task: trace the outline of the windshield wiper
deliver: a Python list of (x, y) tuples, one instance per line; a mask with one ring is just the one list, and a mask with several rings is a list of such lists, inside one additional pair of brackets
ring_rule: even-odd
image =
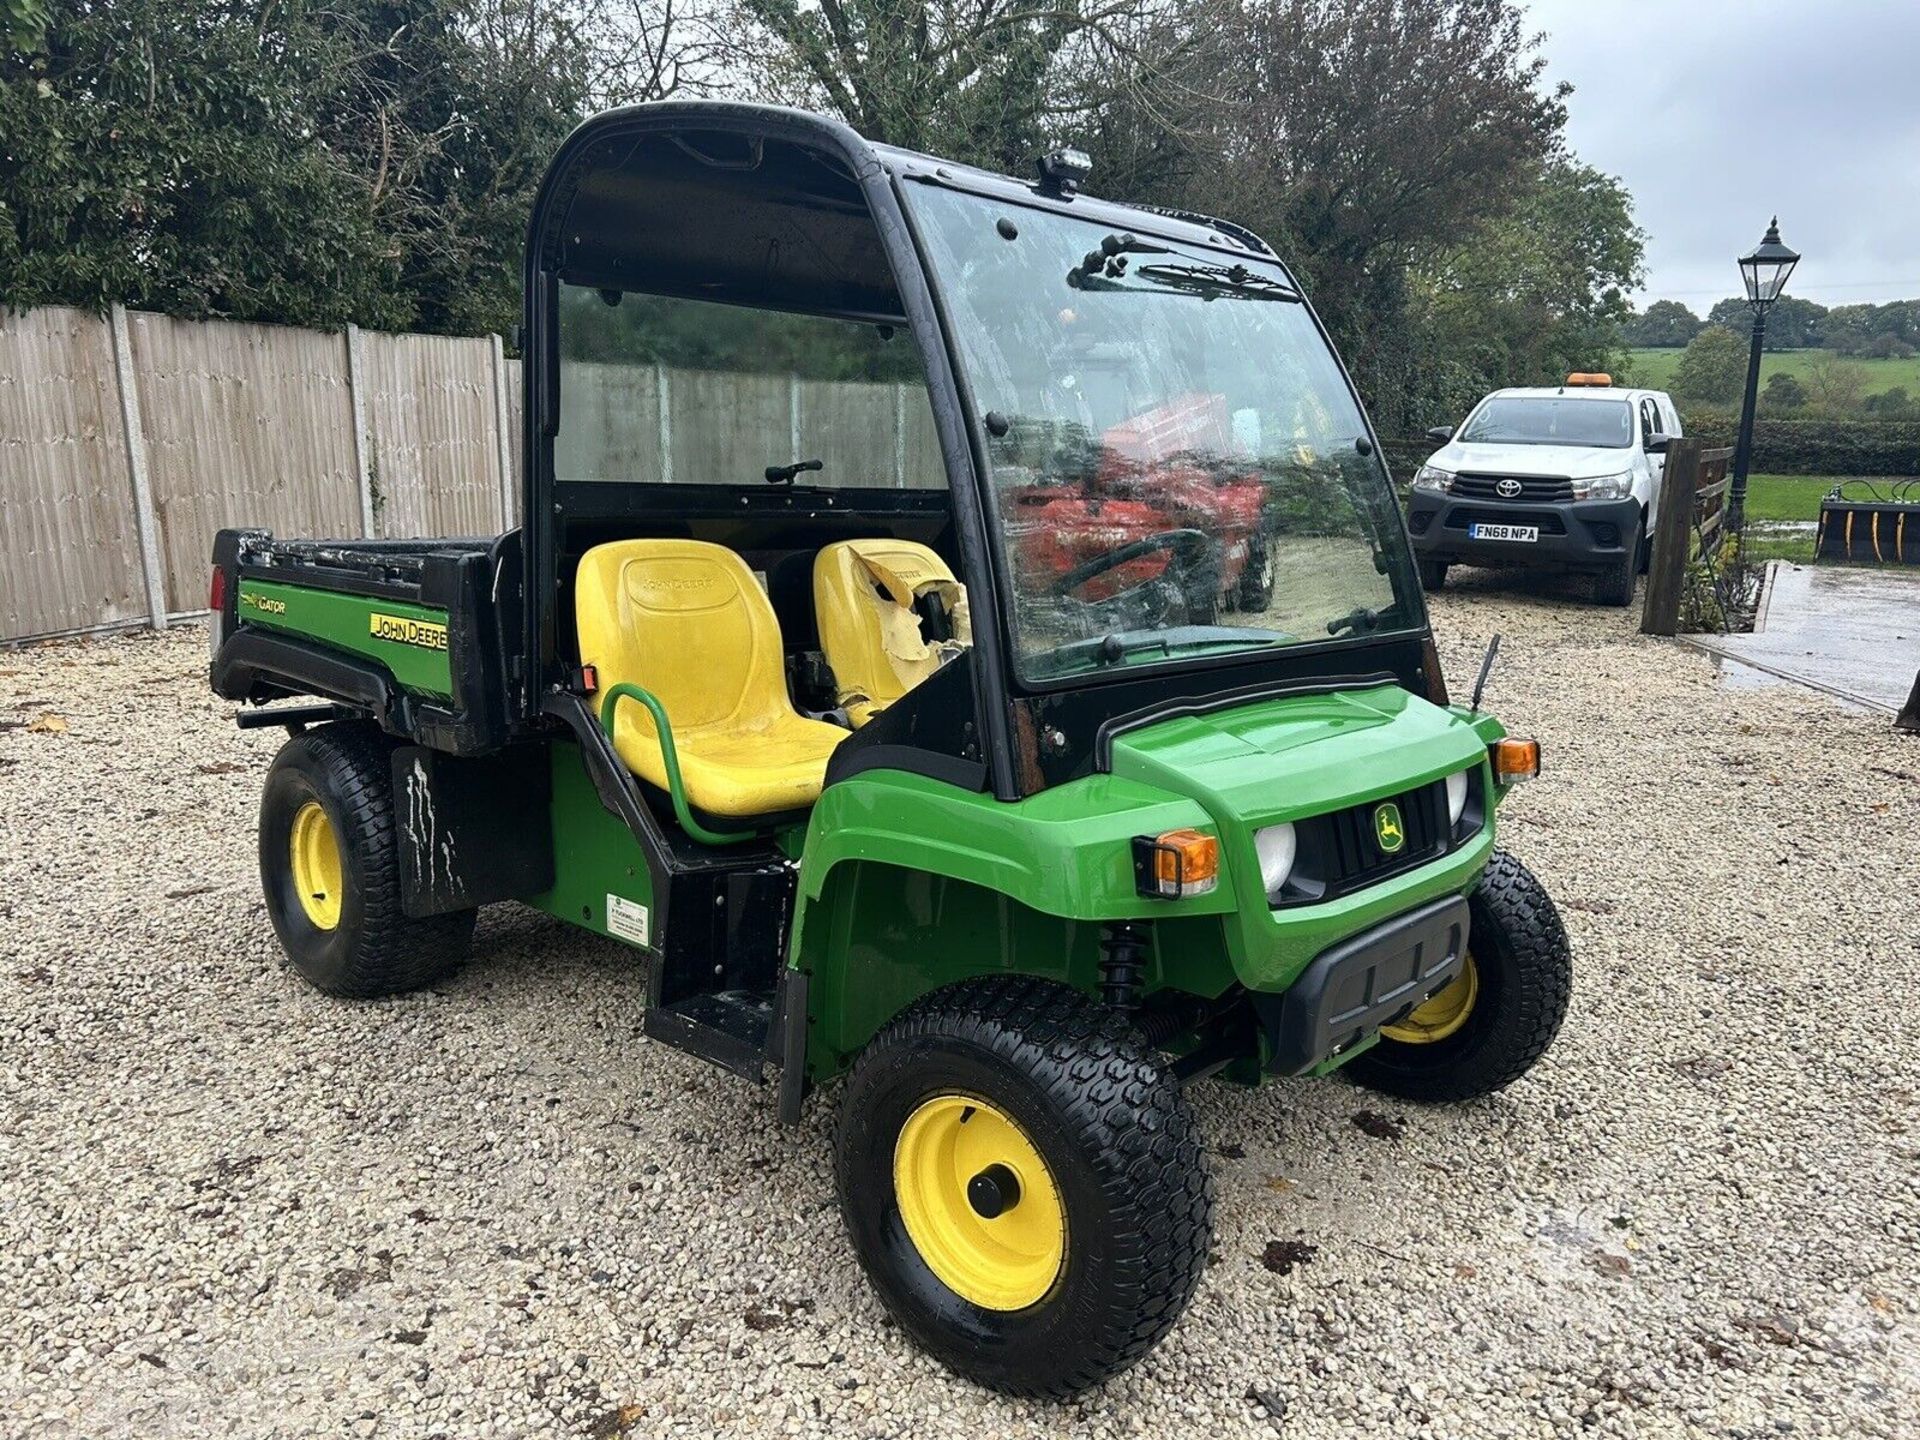
[(1175, 652), (1220, 647), (1248, 647), (1290, 643), (1293, 636), (1264, 628), (1209, 625), (1187, 625), (1164, 630), (1115, 631), (1100, 637), (1071, 643), (1051, 651), (1047, 656), (1056, 670), (1075, 659), (1089, 657), (1100, 666), (1112, 665), (1138, 654), (1157, 650), (1170, 659)]
[(1135, 273), (1138, 278), (1152, 280), (1163, 288), (1177, 292), (1199, 294), (1205, 301), (1227, 295), (1243, 298), (1276, 300), (1299, 303), (1303, 298), (1299, 290), (1241, 264), (1213, 265), (1195, 262), (1186, 264), (1154, 264), (1141, 266)]

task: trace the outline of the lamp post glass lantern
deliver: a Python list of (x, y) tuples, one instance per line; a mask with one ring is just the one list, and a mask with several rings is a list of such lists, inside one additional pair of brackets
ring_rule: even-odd
[(1774, 216), (1758, 246), (1738, 261), (1746, 296), (1753, 313), (1751, 344), (1742, 413), (1734, 458), (1727, 521), (1736, 536), (1743, 529), (1746, 492), (1767, 308), (1779, 298), (1800, 256), (1781, 242), (1777, 220)]

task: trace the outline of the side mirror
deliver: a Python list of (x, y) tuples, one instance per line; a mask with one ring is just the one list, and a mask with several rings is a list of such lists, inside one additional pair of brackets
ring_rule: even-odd
[(1454, 432), (1451, 427), (1439, 426), (1430, 428), (1425, 432), (1428, 439), (1439, 444), (1446, 444), (1452, 440)]
[(1645, 439), (1644, 446), (1645, 451), (1650, 454), (1663, 454), (1667, 452), (1675, 437), (1669, 435), (1663, 432), (1656, 432)]

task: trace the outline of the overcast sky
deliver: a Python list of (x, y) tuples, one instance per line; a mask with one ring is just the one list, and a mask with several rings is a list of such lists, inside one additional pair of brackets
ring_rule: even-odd
[(1826, 305), (1920, 297), (1920, 2), (1896, 0), (1528, 0), (1552, 78), (1573, 83), (1568, 139), (1581, 159), (1623, 179), (1634, 198), (1637, 222), (1647, 233), (1647, 287), (1640, 300), (1675, 297), (1702, 314), (1714, 300), (1740, 290), (1734, 259), (1757, 243), (1771, 214), (1778, 212), (1783, 240), (1804, 256), (1787, 289)]

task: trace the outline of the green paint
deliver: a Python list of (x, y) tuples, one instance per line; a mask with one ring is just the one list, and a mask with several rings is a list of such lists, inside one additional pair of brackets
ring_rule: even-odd
[(639, 842), (621, 819), (609, 813), (601, 803), (575, 741), (551, 741), (552, 797), (549, 820), (554, 842), (555, 880), (552, 889), (528, 898), (525, 903), (591, 931), (633, 944), (632, 936), (619, 934), (608, 922), (608, 896), (615, 896), (647, 910), (651, 943), (659, 944), (650, 927), (654, 909), (650, 875)]
[(653, 718), (667, 780), (670, 799), (675, 816), (682, 829), (694, 840), (710, 846), (721, 846), (739, 843), (756, 838), (752, 829), (729, 832), (715, 831), (699, 823), (693, 815), (687, 800), (674, 737), (664, 706), (652, 693), (633, 683), (621, 682), (607, 690), (600, 713), (600, 723), (610, 740), (615, 736), (615, 717), (619, 700), (628, 699), (644, 706)]
[[(240, 622), (303, 637), (383, 664), (404, 689), (443, 697), (452, 695), (450, 653), (444, 646), (448, 636), (446, 611), (392, 600), (243, 578), (238, 591), (237, 612)], [(421, 640), (441, 639), (442, 645), (411, 643), (374, 633), (376, 622), (387, 632), (409, 633)]]
[[(1470, 889), (1492, 853), (1493, 823), (1451, 856), (1325, 904), (1274, 911), (1267, 906), (1253, 839), (1258, 828), (1396, 795), (1474, 764), (1489, 783), (1485, 746), (1505, 733), (1496, 720), (1458, 708), (1440, 709), (1392, 685), (1366, 691), (1273, 700), (1152, 726), (1116, 741), (1112, 774), (1083, 777), (1011, 805), (904, 772), (870, 771), (827, 788), (812, 816), (804, 853), (789, 961), (812, 974), (810, 1070), (818, 1079), (840, 1070), (881, 1025), (923, 993), (972, 975), (1007, 972), (1047, 976), (1089, 991), (1097, 985), (1100, 922), (1125, 918), (1154, 919), (1154, 947), (1145, 987), (1214, 996), (1235, 982), (1256, 990), (1282, 991), (1327, 947), (1426, 902)], [(1144, 899), (1134, 891), (1130, 839), (1186, 825), (1218, 836), (1222, 853), (1221, 882), (1211, 895), (1173, 902)]]

